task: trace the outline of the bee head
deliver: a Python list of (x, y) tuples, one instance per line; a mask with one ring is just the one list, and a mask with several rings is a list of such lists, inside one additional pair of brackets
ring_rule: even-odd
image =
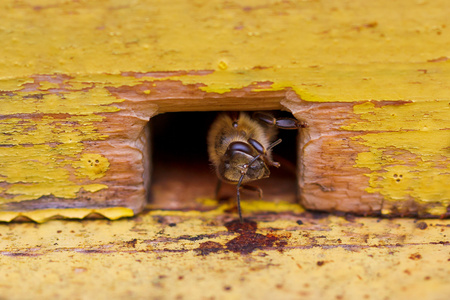
[[(229, 182), (237, 183), (242, 175), (244, 173), (243, 183), (268, 177), (270, 174), (269, 169), (262, 159), (258, 159), (254, 161), (255, 156), (255, 150), (248, 143), (237, 141), (229, 145), (222, 159), (218, 169), (218, 172), (221, 178)], [(252, 161), (254, 162), (250, 165), (249, 165)]]

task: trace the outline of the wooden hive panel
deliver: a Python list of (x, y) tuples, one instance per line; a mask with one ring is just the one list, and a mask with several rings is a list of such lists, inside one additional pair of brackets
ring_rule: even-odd
[(443, 8), (446, 2), (419, 3), (383, 1), (375, 3), (346, 1), (315, 3), (268, 2), (259, 6), (218, 1), (174, 2), (172, 6), (149, 0), (122, 6), (107, 5), (101, 1), (79, 2), (51, 1), (39, 4), (4, 1), (1, 8), (7, 14), (0, 35), (5, 44), (0, 51), (0, 197), (4, 220), (10, 220), (21, 214), (39, 220), (56, 215), (79, 217), (95, 212), (114, 218), (138, 213), (145, 205), (149, 177), (147, 124), (152, 116), (163, 112), (189, 111), (286, 109), (308, 124), (299, 143), (299, 184), (302, 204), (308, 208), (372, 214), (447, 217), (450, 200), (450, 111), (449, 66), (446, 50), (450, 37), (448, 19)]

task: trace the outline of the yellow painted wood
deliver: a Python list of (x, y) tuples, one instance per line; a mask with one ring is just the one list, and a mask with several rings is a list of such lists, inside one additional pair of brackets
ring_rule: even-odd
[[(81, 190), (93, 193), (104, 190), (96, 181), (106, 175), (110, 167), (108, 158), (87, 151), (83, 143), (108, 139), (98, 130), (105, 121), (102, 114), (119, 112), (121, 100), (110, 94), (109, 87), (135, 86), (147, 81), (177, 80), (185, 84), (202, 84), (201, 89), (213, 94), (246, 87), (255, 82), (268, 82), (266, 90), (294, 90), (304, 101), (361, 102), (353, 110), (362, 120), (342, 128), (362, 133), (354, 139), (368, 149), (358, 155), (356, 167), (364, 167), (371, 184), (369, 191), (393, 200), (414, 198), (420, 201), (441, 201), (434, 214), (438, 216), (449, 203), (450, 145), (449, 130), (450, 68), (448, 54), (450, 24), (447, 1), (331, 1), (196, 1), (4, 0), (0, 3), (2, 14), (0, 25), (0, 116), (0, 192), (7, 195), (0, 202), (31, 200), (48, 195), (71, 199)], [(426, 220), (427, 227), (414, 220), (358, 218), (348, 221), (341, 217), (313, 218), (294, 205), (244, 202), (244, 211), (258, 219), (258, 234), (282, 236), (287, 243), (282, 249), (264, 248), (245, 255), (224, 250), (204, 256), (197, 250), (204, 242), (215, 242), (223, 247), (238, 234), (226, 232), (224, 223), (231, 218), (222, 206), (211, 212), (150, 211), (133, 219), (81, 221), (53, 221), (37, 225), (33, 223), (10, 223), (0, 225), (0, 295), (9, 299), (330, 299), (447, 299), (450, 293), (448, 240), (450, 224), (448, 220)], [(41, 223), (56, 214), (77, 219), (96, 212), (112, 219), (132, 214), (128, 208), (110, 210), (70, 209), (66, 210), (2, 213), (0, 219), (7, 222), (21, 215)], [(410, 101), (406, 104), (377, 107), (377, 100)], [(163, 77), (150, 72), (203, 70)], [(56, 119), (57, 114), (69, 115), (70, 125)], [(413, 160), (405, 161), (398, 158), (401, 153), (413, 154)], [(28, 92), (28, 88), (37, 85), (39, 92)], [(88, 164), (89, 159), (100, 160), (98, 165)], [(265, 211), (278, 213), (263, 216)], [(40, 118), (27, 119), (29, 114)]]
[(134, 213), (131, 209), (123, 207), (113, 207), (109, 208), (99, 208), (95, 209), (83, 208), (54, 209), (46, 209), (23, 211), (0, 211), (0, 222), (9, 222), (18, 219), (33, 221), (37, 223), (42, 223), (55, 218), (83, 219), (89, 216), (98, 216), (113, 220), (125, 217), (130, 217), (134, 215)]
[[(446, 49), (442, 47), (449, 41), (448, 20), (445, 9), (449, 4), (445, 1), (378, 1), (374, 4), (363, 1), (222, 1), (136, 1), (125, 4), (120, 1), (80, 1), (74, 2), (59, 0), (37, 1), (21, 1), (5, 0), (1, 7), (6, 16), (2, 20), (2, 37), (6, 45), (2, 49), (1, 66), (2, 90), (17, 90), (37, 74), (66, 74), (79, 79), (79, 85), (86, 87), (91, 82), (108, 80), (103, 74), (120, 74), (124, 72), (139, 72), (189, 70), (210, 70), (214, 72), (204, 76), (192, 75), (174, 77), (185, 82), (201, 82), (205, 84), (204, 90), (218, 92), (246, 86), (256, 81), (273, 81), (273, 88), (294, 88), (305, 100), (328, 101), (389, 100), (429, 100), (449, 98), (448, 82), (449, 66)], [(115, 81), (123, 85), (128, 80), (117, 76)], [(55, 85), (43, 84), (42, 89), (47, 90)]]
[[(118, 112), (121, 100), (112, 95), (108, 88), (138, 85), (145, 81), (177, 80), (185, 84), (202, 84), (201, 89), (209, 93), (224, 93), (249, 86), (255, 82), (269, 82), (268, 88), (256, 90), (293, 90), (304, 101), (333, 102), (363, 102), (354, 109), (366, 122), (347, 124), (344, 128), (363, 132), (354, 139), (368, 150), (360, 153), (355, 167), (367, 170), (370, 186), (366, 191), (381, 194), (388, 200), (398, 201), (441, 202), (429, 212), (434, 215), (444, 214), (450, 202), (449, 176), (450, 172), (450, 63), (447, 49), (450, 41), (449, 3), (445, 1), (277, 1), (200, 1), (128, 1), (4, 0), (0, 5), (3, 14), (0, 26), (0, 91), (0, 116), (0, 169), (0, 190), (2, 203), (37, 199), (50, 195), (71, 200), (82, 190), (93, 193), (108, 187), (94, 181), (108, 173), (109, 161), (99, 153), (87, 153), (83, 143), (108, 139), (97, 130), (104, 120), (100, 114)], [(386, 147), (415, 156), (410, 161), (399, 161), (389, 154), (382, 160)], [(378, 100), (411, 101), (407, 105), (377, 108), (373, 102)], [(165, 77), (152, 76), (150, 72), (185, 71), (208, 71), (169, 75)], [(85, 165), (88, 155), (100, 157), (103, 162), (101, 166)], [(70, 124), (62, 123), (48, 114), (70, 114)], [(395, 175), (403, 175), (401, 184), (412, 189), (399, 188)], [(25, 114), (42, 114), (43, 118), (23, 119)], [(28, 87), (37, 85), (39, 92), (29, 92)], [(18, 164), (23, 157), (34, 158), (32, 163), (28, 160)]]
[[(117, 221), (93, 220), (79, 222), (58, 220), (38, 225), (31, 223), (10, 223), (0, 225), (0, 293), (7, 299), (235, 299), (422, 299), (446, 300), (450, 292), (450, 259), (449, 250), (450, 220), (432, 220), (356, 218), (347, 220), (342, 217), (305, 215), (288, 212), (264, 215), (261, 209), (255, 217), (258, 221), (257, 234), (281, 237), (287, 244), (282, 247), (263, 247), (248, 254), (237, 253), (227, 249), (227, 244), (239, 235), (226, 230), (224, 222), (232, 218), (221, 208), (206, 213), (190, 212), (150, 211), (132, 219), (122, 219)], [(201, 256), (200, 246), (209, 242), (223, 249)]]
[(368, 151), (359, 153), (356, 166), (370, 169), (369, 177), (371, 186), (367, 191), (381, 193), (387, 200), (397, 201), (413, 199), (419, 203), (442, 202), (443, 206), (430, 207), (429, 213), (433, 215), (440, 215), (445, 214), (450, 203), (450, 173), (446, 171), (450, 166), (450, 101), (436, 101), (410, 103), (402, 105), (389, 105), (377, 108), (371, 101), (354, 107), (354, 111), (361, 115), (362, 122), (342, 127), (351, 130), (369, 132), (361, 136), (356, 136), (354, 140), (360, 140), (363, 145), (368, 146)]

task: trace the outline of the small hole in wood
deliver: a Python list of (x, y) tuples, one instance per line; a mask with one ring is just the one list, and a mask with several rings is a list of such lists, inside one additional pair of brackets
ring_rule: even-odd
[[(152, 169), (149, 200), (152, 209), (193, 209), (200, 210), (213, 209), (219, 202), (209, 201), (214, 199), (214, 193), (217, 181), (217, 176), (208, 159), (206, 137), (210, 126), (218, 114), (217, 112), (173, 112), (155, 116), (150, 121), (152, 156), (150, 162)], [(271, 176), (266, 179), (255, 181), (254, 184), (262, 188), (264, 201), (297, 203), (297, 182), (296, 178), (297, 146), (296, 140), (299, 130), (280, 130), (278, 137), (283, 139), (282, 143), (274, 148), (274, 159), (282, 164), (279, 169), (271, 168)], [(235, 185), (224, 184), (219, 195), (220, 199), (234, 202), (236, 198)], [(244, 191), (241, 195), (243, 201), (257, 200), (259, 195), (250, 191)], [(289, 113), (277, 111), (273, 113), (279, 117), (293, 116)]]

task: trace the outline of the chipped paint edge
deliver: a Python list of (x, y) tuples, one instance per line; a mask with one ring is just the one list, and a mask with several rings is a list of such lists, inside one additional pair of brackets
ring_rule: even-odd
[(124, 207), (111, 207), (109, 208), (98, 208), (94, 209), (90, 208), (56, 209), (41, 209), (33, 211), (23, 211), (19, 212), (9, 211), (0, 211), (0, 222), (10, 222), (14, 220), (19, 217), (23, 217), (28, 219), (37, 223), (43, 223), (51, 219), (57, 218), (68, 219), (83, 219), (93, 214), (97, 214), (102, 216), (110, 220), (115, 220), (126, 217), (132, 217), (135, 215), (132, 209)]

